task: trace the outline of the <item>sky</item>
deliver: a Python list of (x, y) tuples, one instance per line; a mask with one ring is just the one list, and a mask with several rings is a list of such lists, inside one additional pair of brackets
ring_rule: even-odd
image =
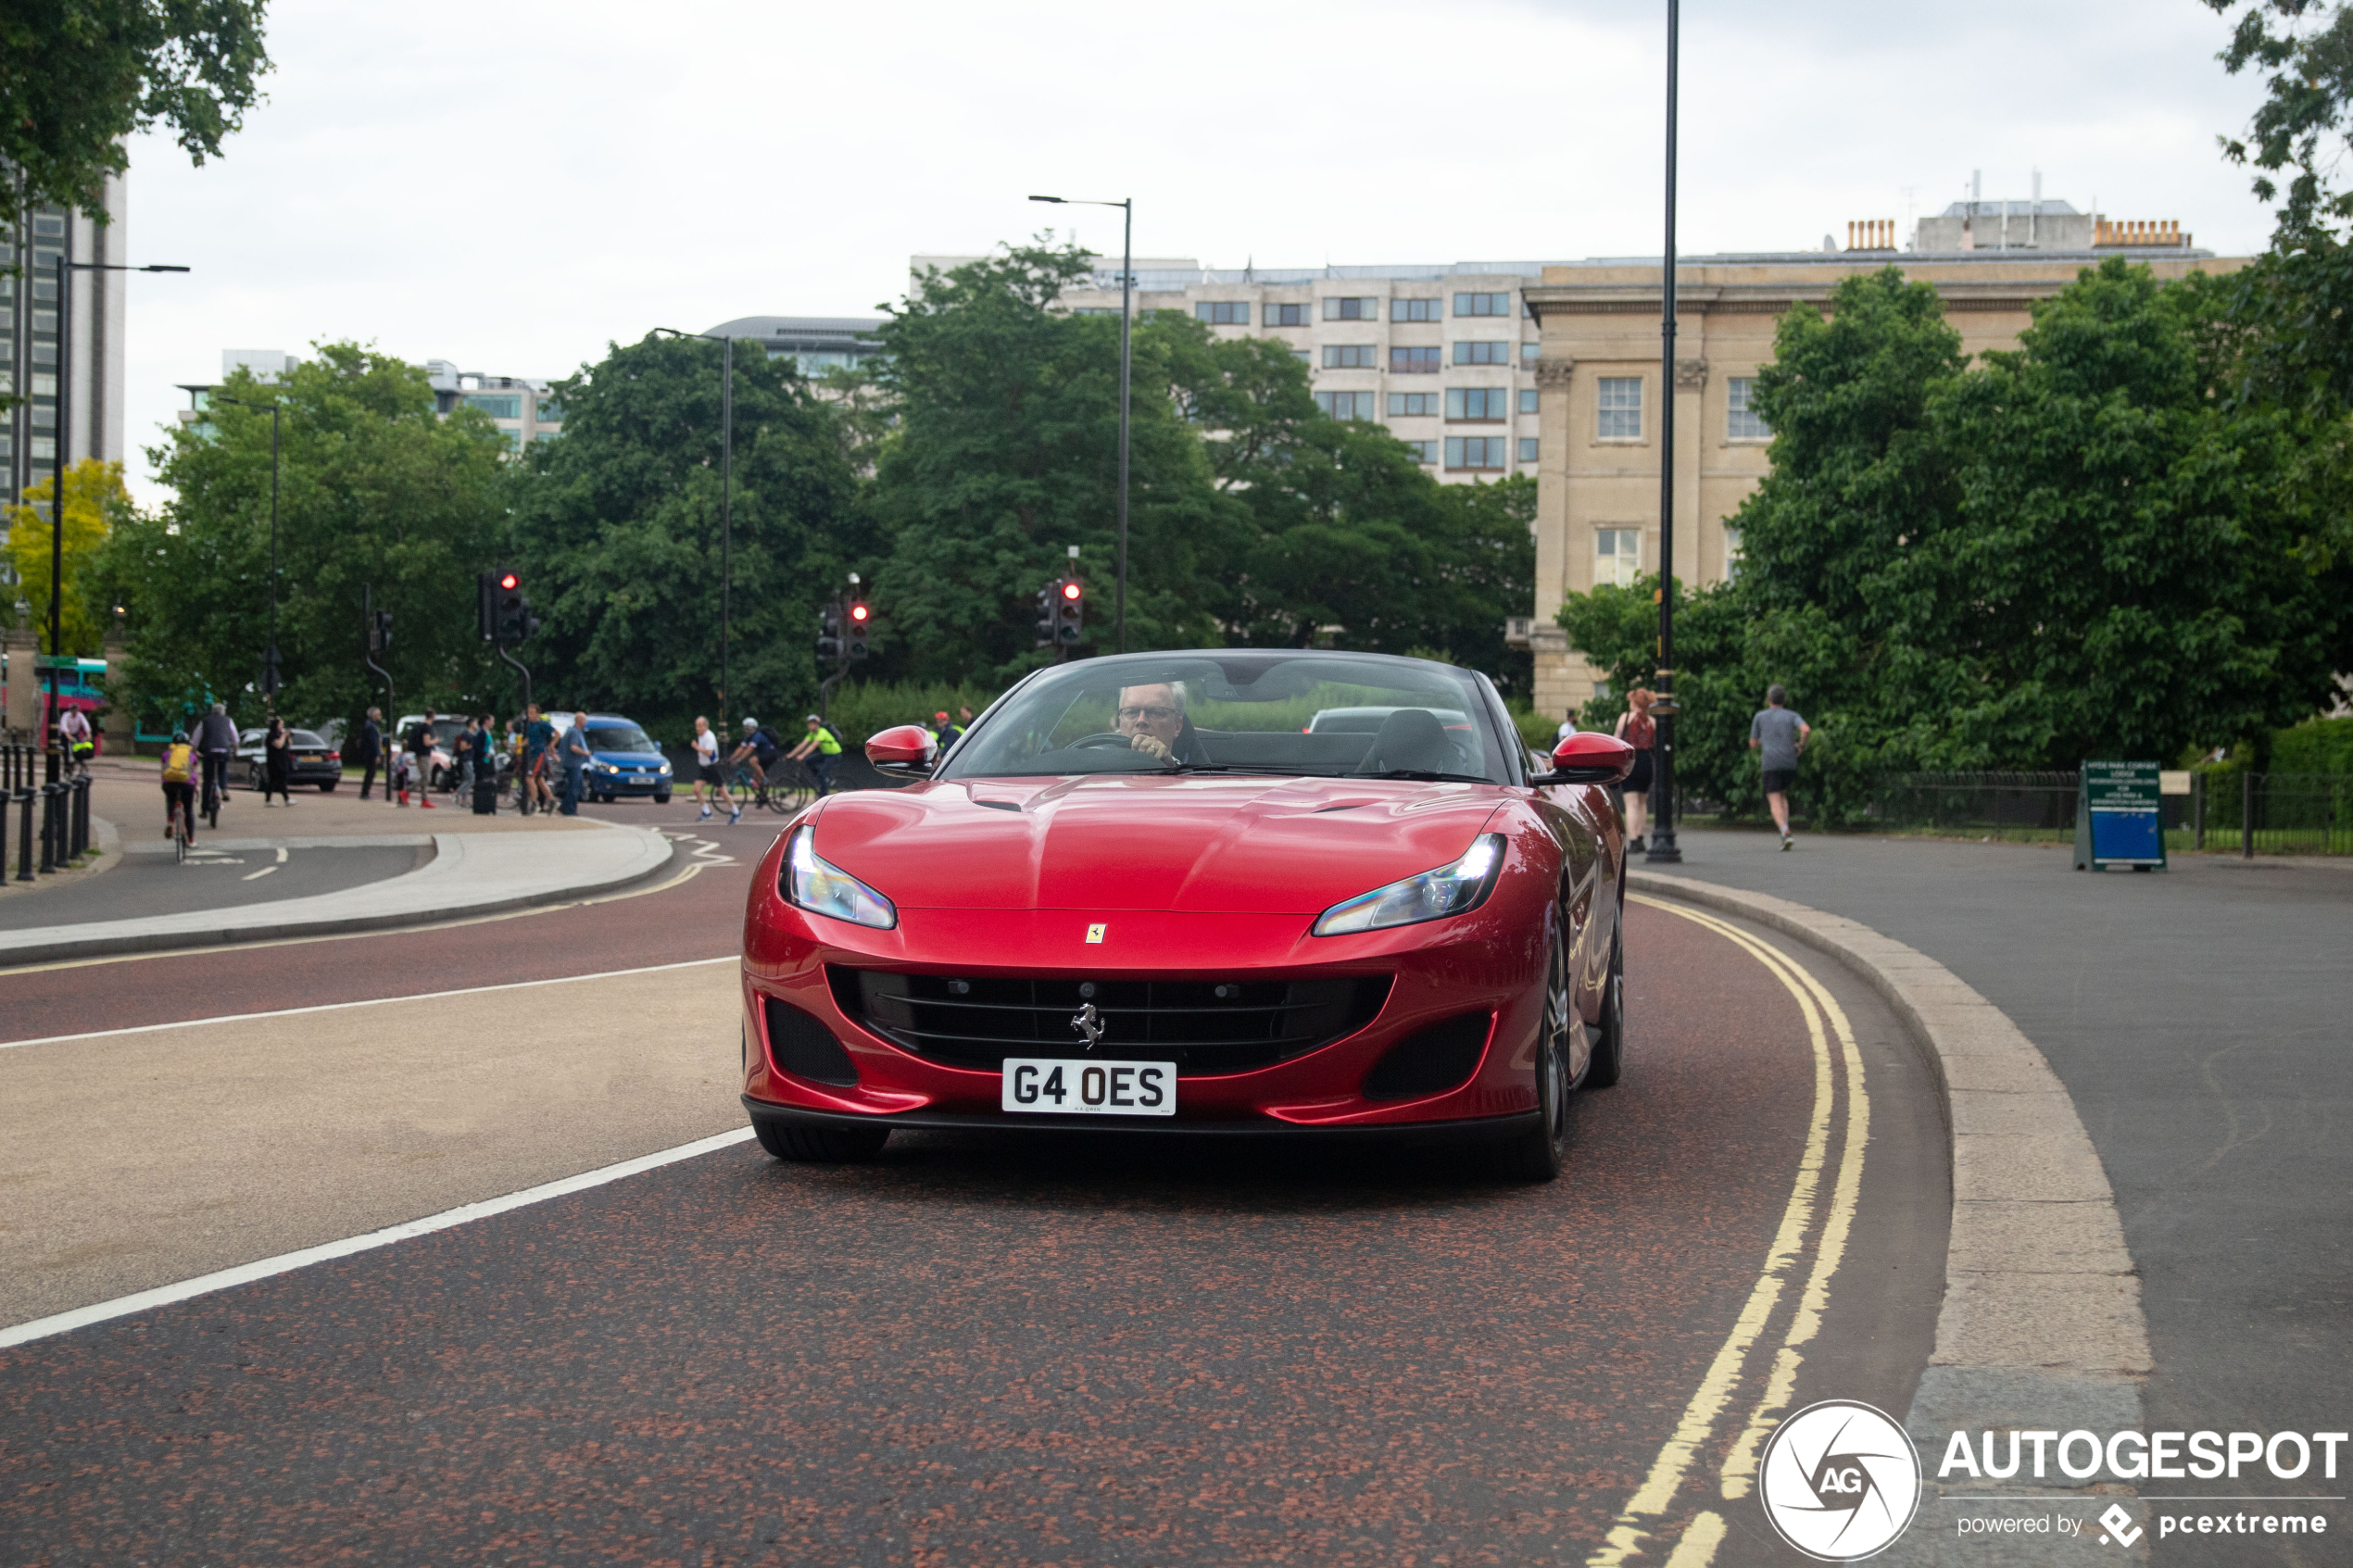
[[(978, 253), (1054, 225), (1093, 248), (1117, 248), (1116, 213), (1027, 205), (1029, 193), (1135, 198), (1137, 254), (1277, 267), (1660, 254), (1665, 52), (1664, 0), (1452, 0), (1448, 5), (1201, 0), (1181, 8), (1002, 0), (987, 6), (885, 0), (854, 5), (497, 0), (434, 8), (280, 0), (269, 10), (267, 101), (201, 169), (161, 135), (133, 143), (127, 220), (131, 259), (190, 265), (192, 273), (129, 279), (130, 480), (143, 503), (160, 500), (144, 456), (192, 383), (217, 379), (222, 351), (346, 339), (492, 374), (558, 378), (658, 325), (698, 331), (742, 315), (872, 315), (904, 290), (910, 255)], [(2200, 245), (2228, 255), (2260, 249), (2271, 222), (2215, 140), (2244, 129), (2261, 90), (2216, 63), (2227, 23), (2200, 0), (2000, 0), (1927, 7), (1869, 0), (1690, 0), (1681, 7), (1680, 250), (1815, 249), (1853, 219), (1908, 220), (1966, 197), (1975, 169), (1987, 200), (2044, 194), (2120, 219), (2178, 220)]]

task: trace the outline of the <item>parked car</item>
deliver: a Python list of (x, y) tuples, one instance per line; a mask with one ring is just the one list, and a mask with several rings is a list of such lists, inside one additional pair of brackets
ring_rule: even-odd
[[(455, 787), (457, 776), (453, 747), (455, 739), (465, 728), (465, 718), (461, 715), (454, 717), (436, 717), (432, 723), (436, 742), (429, 759), (428, 781), (431, 790), (446, 792)], [(402, 715), (386, 736), (387, 746), (396, 751), (407, 749), (407, 738), (424, 716), (421, 713)]]
[[(290, 732), (292, 749), (289, 783), (317, 788), (322, 793), (332, 793), (342, 780), (342, 764), (334, 749), (315, 731), (296, 728)], [(240, 772), (246, 787), (259, 792), (265, 785), (267, 768), (263, 728), (253, 728), (240, 732), (239, 746), (232, 764), (233, 782)]]

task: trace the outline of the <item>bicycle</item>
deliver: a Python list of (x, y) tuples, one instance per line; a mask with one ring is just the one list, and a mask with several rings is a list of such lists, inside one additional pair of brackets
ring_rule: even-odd
[(191, 803), (174, 797), (169, 804), (167, 832), (174, 845), (176, 861), (185, 863), (192, 837), (192, 830), (190, 822)]
[(815, 797), (814, 781), (798, 764), (780, 758), (766, 779), (756, 774), (749, 762), (737, 763), (728, 779), (733, 791), (745, 804), (781, 814), (796, 813)]
[(212, 757), (207, 756), (201, 759), (202, 785), (202, 810), (211, 829), (218, 831), (221, 796), (226, 790), (227, 759), (220, 759), (217, 764)]

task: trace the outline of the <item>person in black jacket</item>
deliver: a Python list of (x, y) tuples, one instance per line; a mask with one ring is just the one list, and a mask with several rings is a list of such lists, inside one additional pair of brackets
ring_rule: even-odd
[(354, 759), (364, 768), (360, 799), (368, 799), (378, 767), (383, 759), (383, 736), (380, 709), (371, 706), (368, 710), (356, 742)]

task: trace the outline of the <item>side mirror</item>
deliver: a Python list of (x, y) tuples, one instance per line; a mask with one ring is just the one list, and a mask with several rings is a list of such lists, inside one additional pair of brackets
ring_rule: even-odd
[(936, 755), (936, 737), (917, 724), (897, 726), (874, 734), (863, 747), (868, 761), (883, 771), (902, 775), (925, 776), (931, 771)]
[(1607, 784), (1622, 783), (1632, 771), (1637, 753), (1634, 748), (1614, 736), (1597, 732), (1577, 732), (1563, 739), (1552, 754), (1553, 772), (1535, 777), (1529, 782), (1536, 786), (1584, 784)]

